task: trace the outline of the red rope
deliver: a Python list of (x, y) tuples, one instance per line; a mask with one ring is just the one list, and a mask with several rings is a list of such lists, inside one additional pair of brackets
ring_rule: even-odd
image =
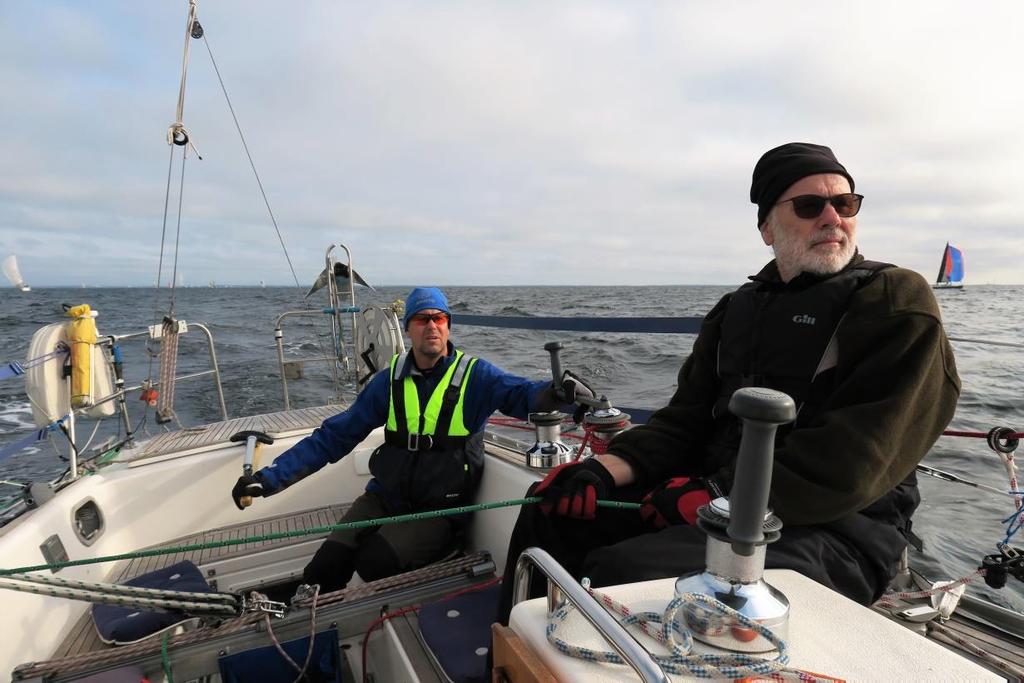
[[(491, 417), (487, 420), (490, 424), (526, 430), (533, 430), (534, 428), (532, 424), (513, 418), (495, 417)], [(967, 437), (972, 438), (988, 438), (988, 432), (965, 431), (953, 430), (946, 430), (941, 433), (944, 436)], [(1004, 435), (1000, 435), (1002, 439), (1024, 439), (1024, 432), (1015, 432)], [(563, 433), (562, 436), (578, 439), (586, 439), (586, 436), (582, 437), (578, 435), (569, 433)]]
[[(531, 431), (535, 428), (533, 424), (513, 418), (497, 417), (493, 416), (488, 419), (488, 423), (493, 425)], [(560, 436), (563, 438), (568, 438), (580, 440), (586, 438), (573, 433), (562, 432)]]
[[(382, 615), (373, 621), (367, 630), (363, 640), (361, 657), (362, 665), (362, 677), (363, 683), (368, 683), (367, 664), (368, 642), (372, 632), (386, 621), (395, 617), (420, 610), (423, 605), (410, 605), (410, 606)], [(479, 591), (502, 582), (503, 577), (499, 576), (482, 583), (467, 587), (442, 596), (437, 600), (439, 602), (455, 598), (465, 594)]]
[[(977, 438), (988, 438), (988, 432), (961, 431), (953, 430), (947, 430), (942, 432), (942, 435), (947, 436), (951, 436)], [(1004, 435), (1000, 435), (1000, 438), (1007, 439), (1024, 439), (1024, 432), (1016, 432)]]
[[(574, 461), (579, 459), (589, 442), (593, 456), (606, 453), (611, 439), (606, 439), (596, 433), (601, 432), (612, 431), (616, 434), (627, 426), (628, 422), (624, 420), (613, 425), (589, 425), (584, 424), (584, 429), (585, 435), (574, 459)], [(597, 429), (600, 427), (604, 429)]]

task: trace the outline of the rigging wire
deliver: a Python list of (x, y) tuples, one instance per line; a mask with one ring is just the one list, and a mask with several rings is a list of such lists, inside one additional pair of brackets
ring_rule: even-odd
[[(174, 146), (171, 144), (165, 194), (165, 200), (163, 213), (161, 239), (158, 263), (157, 277), (155, 285), (153, 307), (153, 324), (155, 325), (159, 318), (159, 307), (160, 285), (162, 278), (162, 268), (166, 239), (167, 220), (168, 216), (172, 173), (173, 172)], [(151, 354), (149, 364), (150, 376), (151, 378), (152, 358)]]
[(187, 159), (187, 147), (183, 147), (178, 202), (177, 220), (173, 263), (171, 281), (169, 286), (170, 292), (169, 306), (167, 315), (173, 319), (174, 313), (178, 259), (179, 255), (180, 239), (183, 204), (183, 197), (185, 174), (185, 163)]
[(202, 38), (203, 42), (206, 47), (233, 120), (252, 170), (272, 223), (280, 243), (293, 278), (297, 287), (301, 288), (298, 278), (273, 211), (249, 149), (217, 64), (215, 60), (208, 40), (204, 34)]
[[(277, 236), (296, 287), (301, 292), (303, 287), (300, 283), (277, 220), (272, 208), (250, 151), (242, 129), (208, 40), (204, 32), (201, 37), (209, 55), (213, 67), (243, 147)], [(326, 357), (327, 353), (323, 343), (323, 336), (317, 322), (313, 319), (314, 337), (322, 355)], [(339, 382), (339, 377), (336, 360), (331, 366), (331, 376), (337, 393)], [(302, 304), (305, 310), (311, 310), (309, 301), (303, 297)], [(337, 351), (334, 356), (338, 356)]]

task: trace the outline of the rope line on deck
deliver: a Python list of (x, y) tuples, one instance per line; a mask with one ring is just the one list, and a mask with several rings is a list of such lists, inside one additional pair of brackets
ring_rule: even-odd
[[(357, 586), (347, 588), (320, 596), (317, 607), (361, 599), (395, 589), (400, 589), (443, 578), (465, 575), (466, 571), (484, 559), (479, 552), (466, 556)], [(115, 648), (70, 655), (42, 662), (36, 662), (20, 665), (16, 670), (21, 680), (48, 676), (58, 672), (81, 671), (100, 664), (107, 666), (117, 663), (125, 663), (138, 656), (160, 656), (162, 647), (159, 640), (149, 638)], [(215, 626), (207, 626), (175, 635), (166, 632), (167, 644), (179, 649), (195, 645), (213, 637), (223, 637), (243, 632), (255, 632), (263, 618), (261, 613), (250, 612), (222, 622)], [(309, 597), (293, 601), (292, 608), (310, 608)]]
[[(164, 555), (231, 546), (317, 534), (325, 534), (341, 530), (357, 529), (434, 518), (464, 514), (479, 511), (506, 507), (536, 504), (543, 499), (538, 496), (470, 505), (353, 522), (342, 523), (233, 539), (151, 549), (112, 555), (6, 569), (0, 569), (0, 577), (37, 571)], [(620, 501), (598, 500), (597, 507), (639, 510), (641, 504)]]
[(46, 575), (12, 574), (0, 579), (0, 581), (6, 580), (54, 586), (78, 590), (99, 592), (126, 597), (163, 598), (201, 602), (221, 602), (233, 605), (239, 604), (237, 596), (224, 593), (196, 592), (147, 588), (122, 584), (113, 584), (97, 582), (87, 582)]
[(3, 577), (0, 581), (0, 588), (46, 596), (121, 606), (168, 612), (184, 612), (192, 614), (204, 614), (228, 616), (235, 616), (238, 610), (231, 605), (197, 601), (122, 595), (106, 592), (87, 590), (65, 587), (48, 586), (40, 583), (13, 580)]
[(961, 637), (952, 630), (935, 621), (930, 621), (925, 625), (929, 635), (938, 640), (944, 640), (950, 644), (959, 647), (976, 656), (1002, 671), (1009, 674), (1016, 680), (1024, 680), (1024, 670), (1014, 666), (1008, 662), (973, 644)]
[[(785, 667), (789, 661), (786, 643), (768, 628), (734, 610), (718, 600), (696, 593), (685, 593), (669, 602), (664, 612), (635, 612), (607, 595), (585, 585), (586, 590), (609, 611), (620, 616), (620, 622), (627, 627), (632, 626), (670, 650), (670, 655), (650, 654), (666, 673), (704, 678), (727, 678), (764, 677), (816, 681), (819, 676), (800, 670)], [(762, 636), (776, 647), (777, 653), (774, 658), (766, 660), (759, 656), (738, 653), (727, 655), (710, 653), (692, 654), (693, 636), (680, 619), (680, 611), (684, 623), (713, 624), (712, 628), (729, 628), (742, 629)], [(547, 640), (560, 652), (585, 661), (627, 664), (625, 660), (615, 652), (598, 650), (569, 644), (557, 636), (559, 626), (575, 608), (570, 602), (550, 616), (546, 632)]]
[(952, 591), (958, 587), (970, 583), (979, 577), (983, 577), (986, 573), (986, 569), (979, 568), (973, 573), (933, 588), (925, 590), (915, 591), (893, 592), (883, 594), (878, 600), (878, 604), (884, 607), (891, 608), (896, 606), (895, 599), (904, 600), (910, 600), (927, 598), (940, 593), (944, 593)]

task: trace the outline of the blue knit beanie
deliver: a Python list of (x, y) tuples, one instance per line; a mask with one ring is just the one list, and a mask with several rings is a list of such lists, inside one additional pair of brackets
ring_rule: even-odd
[(436, 309), (449, 314), (449, 328), (451, 315), (448, 306), (448, 301), (444, 293), (436, 287), (415, 287), (406, 298), (403, 322), (403, 328), (407, 330), (412, 316), (418, 312), (427, 309)]

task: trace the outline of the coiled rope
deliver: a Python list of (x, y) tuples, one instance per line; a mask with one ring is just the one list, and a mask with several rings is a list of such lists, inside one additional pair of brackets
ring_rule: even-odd
[(161, 389), (158, 395), (157, 402), (156, 419), (159, 424), (169, 422), (177, 419), (173, 406), (175, 393), (179, 341), (178, 322), (169, 316), (164, 318), (160, 342), (158, 379)]
[[(671, 655), (652, 654), (652, 658), (668, 673), (703, 678), (725, 677), (735, 679), (751, 676), (770, 676), (809, 681), (818, 680), (815, 676), (799, 670), (785, 668), (789, 660), (786, 643), (768, 628), (712, 598), (696, 593), (685, 593), (671, 600), (663, 613), (651, 612), (634, 612), (609, 596), (584, 585), (585, 590), (609, 611), (619, 615), (621, 625), (639, 630), (668, 649)], [(769, 660), (747, 654), (692, 654), (693, 638), (689, 630), (680, 620), (681, 616), (686, 623), (697, 625), (703, 629), (714, 630), (736, 628), (748, 630), (762, 636), (777, 648), (777, 655)], [(590, 662), (628, 664), (621, 656), (614, 652), (597, 650), (568, 644), (558, 636), (558, 628), (575, 608), (570, 602), (549, 617), (546, 636), (550, 644), (564, 654)]]
[(612, 437), (625, 429), (629, 426), (629, 420), (624, 418), (621, 421), (609, 424), (584, 423), (584, 436), (573, 460), (578, 460), (582, 457), (585, 448), (589, 445), (593, 455), (599, 455), (607, 453), (609, 444)]

